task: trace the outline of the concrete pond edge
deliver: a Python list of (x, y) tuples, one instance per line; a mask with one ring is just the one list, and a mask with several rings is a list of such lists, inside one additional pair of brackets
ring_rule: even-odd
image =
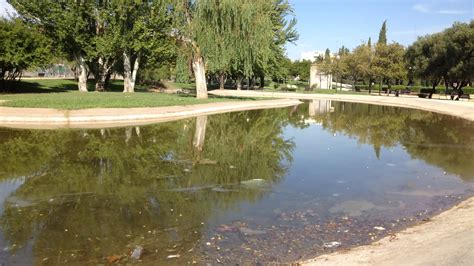
[(137, 108), (100, 108), (73, 110), (66, 110), (43, 108), (28, 108), (0, 107), (0, 127), (35, 129), (83, 128), (107, 128), (112, 127), (135, 126), (177, 120), (204, 115), (210, 115), (222, 113), (252, 110), (272, 108), (280, 108), (294, 106), (302, 103), (301, 101), (293, 99), (275, 99), (271, 100), (233, 101), (226, 102), (199, 104), (191, 105), (159, 107)]

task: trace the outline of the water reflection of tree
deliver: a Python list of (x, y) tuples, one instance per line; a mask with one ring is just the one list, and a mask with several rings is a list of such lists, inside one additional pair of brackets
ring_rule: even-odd
[[(291, 161), (292, 142), (282, 138), (282, 111), (264, 111), (229, 114), (200, 119), (197, 124), (194, 119), (139, 128), (111, 129), (88, 131), (1, 131), (0, 178), (7, 179), (17, 176), (30, 176), (12, 196), (30, 204), (19, 208), (10, 203), (5, 203), (5, 210), (0, 222), (5, 238), (19, 247), (25, 245), (34, 237), (33, 253), (38, 261), (47, 257), (61, 260), (75, 261), (99, 262), (105, 255), (124, 254), (138, 243), (158, 253), (149, 254), (149, 258), (165, 258), (170, 247), (183, 255), (195, 246), (202, 236), (204, 226), (215, 210), (235, 206), (238, 202), (258, 200), (266, 191), (255, 189), (245, 189), (239, 186), (240, 181), (257, 178), (267, 180), (270, 184), (279, 181), (286, 171), (285, 162)], [(196, 128), (205, 131), (205, 142), (199, 144), (194, 141)]]
[(446, 171), (457, 175), (466, 180), (474, 180), (474, 165), (469, 162), (474, 150), (474, 124), (462, 119), (434, 113), (409, 109), (353, 103), (332, 102), (335, 111), (316, 115), (314, 119), (321, 123), (324, 128), (333, 133), (343, 134), (356, 139), (361, 143), (373, 146), (378, 158), (382, 147), (391, 147), (401, 144), (414, 159), (421, 159), (428, 163), (442, 168)]

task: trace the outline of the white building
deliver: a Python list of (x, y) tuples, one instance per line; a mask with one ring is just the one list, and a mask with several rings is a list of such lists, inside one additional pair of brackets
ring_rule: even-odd
[(332, 89), (332, 74), (327, 74), (323, 72), (318, 69), (318, 65), (314, 64), (311, 65), (310, 74), (310, 88), (313, 89)]

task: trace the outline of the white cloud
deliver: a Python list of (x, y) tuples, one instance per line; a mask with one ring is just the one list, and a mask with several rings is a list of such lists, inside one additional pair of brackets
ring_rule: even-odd
[(421, 4), (415, 4), (412, 8), (412, 9), (421, 13), (429, 13), (430, 11), (429, 7), (427, 5)]
[(469, 13), (467, 11), (459, 10), (439, 10), (435, 13), (441, 14), (452, 15), (457, 15)]

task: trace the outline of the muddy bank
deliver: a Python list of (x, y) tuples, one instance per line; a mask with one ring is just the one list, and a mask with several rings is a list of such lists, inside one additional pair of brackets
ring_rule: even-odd
[(320, 256), (313, 260), (299, 261), (303, 265), (423, 265), (470, 265), (474, 259), (474, 253), (472, 249), (474, 242), (474, 198), (471, 197), (452, 208), (434, 217), (425, 223), (417, 225), (397, 233), (384, 238), (370, 245), (361, 246), (347, 251), (341, 251), (334, 253)]

